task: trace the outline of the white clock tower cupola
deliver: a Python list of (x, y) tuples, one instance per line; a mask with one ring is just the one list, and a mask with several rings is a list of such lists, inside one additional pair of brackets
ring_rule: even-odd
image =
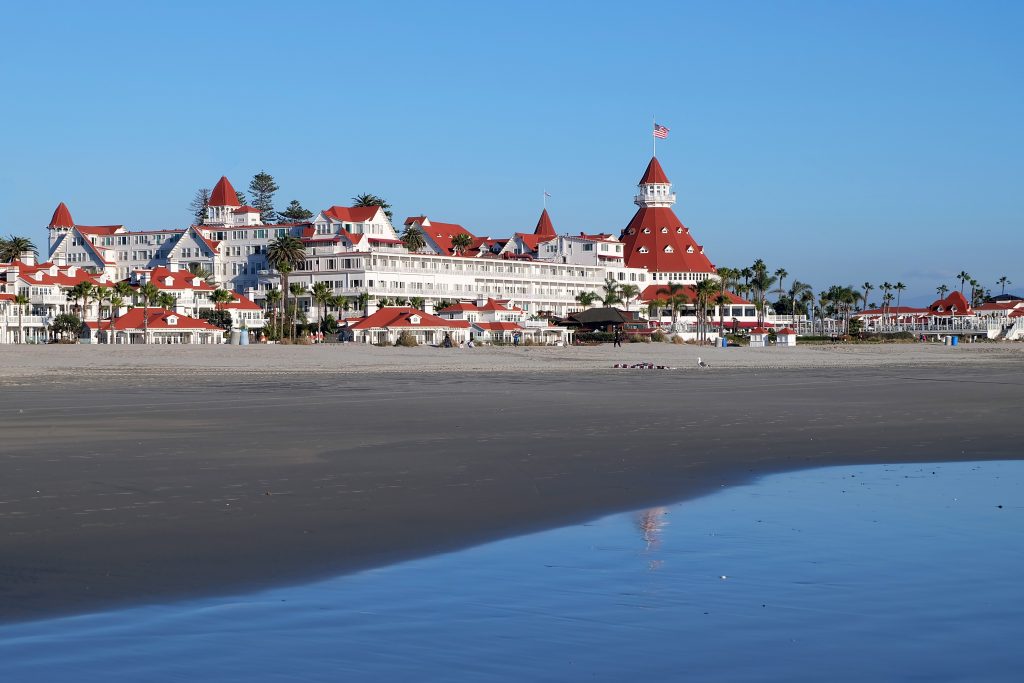
[(652, 157), (643, 176), (638, 184), (639, 192), (634, 199), (634, 203), (642, 208), (667, 208), (675, 204), (676, 200), (675, 194), (672, 190), (671, 184), (656, 157)]

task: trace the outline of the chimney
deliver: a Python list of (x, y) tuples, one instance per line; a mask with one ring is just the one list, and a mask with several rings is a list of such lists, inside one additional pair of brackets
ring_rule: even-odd
[(34, 266), (36, 263), (36, 259), (35, 252), (29, 251), (20, 252), (19, 259), (23, 264)]
[(180, 267), (179, 263), (175, 262), (169, 262), (167, 266), (168, 270), (173, 273), (179, 272)]
[(52, 258), (53, 264), (57, 266), (62, 267), (66, 266), (67, 264), (66, 254), (62, 253), (55, 254)]

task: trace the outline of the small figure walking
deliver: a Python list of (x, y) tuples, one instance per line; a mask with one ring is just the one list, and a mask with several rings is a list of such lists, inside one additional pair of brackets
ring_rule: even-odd
[(520, 344), (521, 337), (520, 333), (517, 331), (512, 334), (514, 347), (518, 347)]
[(621, 347), (622, 343), (623, 333), (621, 327), (616, 327), (614, 332), (613, 341), (613, 347)]

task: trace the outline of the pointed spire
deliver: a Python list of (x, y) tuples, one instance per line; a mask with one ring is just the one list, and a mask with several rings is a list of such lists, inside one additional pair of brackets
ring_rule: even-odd
[(71, 228), (75, 226), (69, 210), (64, 202), (60, 202), (58, 206), (54, 212), (48, 227), (51, 228)]
[(546, 208), (542, 212), (535, 229), (534, 235), (537, 235), (551, 237), (555, 237), (556, 235), (554, 228)]
[(648, 165), (644, 174), (639, 183), (639, 185), (656, 183), (661, 184), (671, 184), (656, 157), (653, 157)]
[(237, 197), (237, 193), (226, 176), (222, 176), (213, 189), (209, 202), (209, 206), (221, 206), (240, 207)]

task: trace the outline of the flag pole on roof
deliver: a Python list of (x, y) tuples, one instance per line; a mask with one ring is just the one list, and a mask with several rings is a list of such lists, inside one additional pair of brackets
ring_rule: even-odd
[(545, 189), (543, 192), (543, 207), (546, 211), (546, 201), (551, 195)]

